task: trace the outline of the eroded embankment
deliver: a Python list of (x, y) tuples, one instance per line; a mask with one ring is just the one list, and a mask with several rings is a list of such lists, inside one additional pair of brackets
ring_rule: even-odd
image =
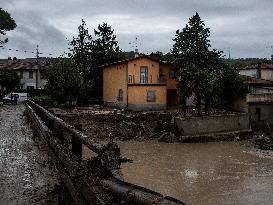
[(28, 124), (24, 115), (25, 108), (23, 104), (15, 106), (6, 106), (0, 109), (0, 204), (60, 204), (62, 198), (66, 198), (60, 195), (61, 189), (58, 174), (53, 163), (48, 155), (46, 144), (38, 139), (34, 141), (32, 131)]
[(165, 133), (172, 133), (172, 135), (177, 134), (174, 127), (172, 114), (168, 113), (147, 112), (147, 113), (121, 113), (107, 112), (109, 113), (83, 114), (85, 113), (73, 114), (56, 114), (65, 121), (72, 125), (81, 124), (84, 133), (90, 136), (95, 139), (102, 140), (112, 139), (119, 140), (136, 140), (143, 141), (141, 140), (159, 139)]

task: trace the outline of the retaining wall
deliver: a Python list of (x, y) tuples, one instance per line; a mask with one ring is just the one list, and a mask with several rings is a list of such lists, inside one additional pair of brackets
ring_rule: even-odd
[(190, 118), (184, 119), (179, 117), (175, 118), (175, 124), (182, 135), (195, 135), (223, 133), (231, 132), (244, 131), (248, 131), (250, 128), (250, 124), (249, 115), (247, 114), (231, 114), (233, 115), (211, 116), (200, 117)]

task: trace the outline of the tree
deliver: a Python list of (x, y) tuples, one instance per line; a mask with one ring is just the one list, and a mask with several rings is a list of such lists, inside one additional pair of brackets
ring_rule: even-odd
[(173, 57), (172, 53), (169, 52), (164, 54), (163, 52), (159, 51), (155, 52), (152, 52), (150, 55), (150, 56), (158, 59), (159, 60), (164, 61), (173, 62)]
[(47, 80), (48, 78), (47, 88), (52, 98), (53, 99), (60, 103), (64, 103), (69, 100), (69, 104), (72, 105), (72, 101), (77, 99), (83, 94), (83, 90), (84, 82), (81, 74), (80, 69), (72, 59), (59, 59), (55, 61), (57, 62), (53, 62), (47, 73)]
[(219, 98), (230, 106), (233, 101), (239, 98), (243, 98), (248, 92), (248, 86), (246, 81), (243, 76), (240, 75), (238, 70), (237, 69), (232, 67), (227, 64), (222, 68), (221, 75), (218, 81), (219, 87)]
[(6, 87), (7, 90), (11, 90), (15, 88), (15, 87), (19, 85), (20, 81), (20, 77), (18, 75), (15, 71), (3, 69), (4, 70), (0, 70), (0, 84), (2, 87)]
[[(6, 11), (4, 11), (1, 7), (0, 10), (0, 34), (2, 35), (6, 35), (6, 32), (11, 30), (15, 29), (17, 25), (16, 24), (13, 18), (11, 18), (10, 14)], [(8, 39), (7, 38), (3, 40), (0, 40), (0, 44), (2, 44), (8, 42)]]
[(87, 95), (94, 97), (101, 98), (102, 88), (102, 71), (100, 67), (101, 65), (124, 59), (126, 55), (119, 49), (118, 43), (114, 34), (114, 30), (110, 26), (105, 23), (98, 25), (98, 28), (94, 30), (94, 37), (89, 33), (88, 29), (84, 20), (82, 20), (82, 24), (78, 27), (79, 33), (77, 37), (74, 37), (70, 44), (73, 47), (70, 49), (72, 53), (71, 57), (75, 60), (76, 65), (78, 65), (81, 71), (82, 76), (84, 80), (85, 90), (85, 103), (87, 100)]
[[(212, 89), (219, 73), (219, 64), (222, 52), (215, 50), (209, 50), (210, 46), (211, 47), (209, 38), (210, 34), (210, 29), (205, 27), (205, 23), (201, 19), (197, 12), (194, 16), (189, 19), (189, 22), (182, 31), (178, 30), (176, 31), (172, 53), (174, 57), (174, 61), (176, 69), (176, 76), (178, 84), (180, 84), (184, 86), (182, 90), (180, 85), (178, 90), (184, 102), (190, 93), (190, 96), (193, 92), (196, 97), (196, 107), (198, 112), (198, 116), (202, 115), (201, 114), (201, 105), (202, 99), (205, 100), (205, 103), (209, 103), (210, 99), (214, 98)], [(186, 106), (185, 101), (183, 105)]]

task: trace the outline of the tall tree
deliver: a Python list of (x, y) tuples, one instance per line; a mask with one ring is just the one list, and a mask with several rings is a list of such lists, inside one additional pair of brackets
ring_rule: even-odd
[[(11, 30), (15, 29), (17, 25), (16, 24), (14, 20), (7, 11), (4, 11), (1, 7), (0, 10), (0, 34), (2, 35), (6, 35), (6, 32)], [(8, 42), (8, 38), (7, 38), (3, 40), (0, 39), (0, 44), (2, 44)]]
[[(209, 50), (210, 46), (211, 47), (209, 38), (210, 34), (210, 29), (205, 27), (205, 23), (201, 19), (197, 12), (194, 16), (189, 19), (189, 23), (181, 30), (183, 31), (178, 30), (176, 31), (172, 53), (174, 57), (174, 61), (177, 73), (177, 78), (178, 84), (183, 84), (184, 88), (182, 89), (178, 89), (183, 100), (185, 101), (189, 94), (193, 92), (196, 97), (196, 106), (199, 117), (201, 114), (201, 105), (202, 99), (208, 102), (208, 99), (213, 97), (212, 94), (211, 89), (217, 76), (219, 66), (217, 66), (220, 58), (221, 58), (221, 52), (214, 50)], [(187, 105), (184, 101), (183, 106)]]

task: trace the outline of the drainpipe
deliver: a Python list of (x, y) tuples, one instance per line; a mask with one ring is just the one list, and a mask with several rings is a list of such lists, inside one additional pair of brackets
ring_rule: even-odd
[(126, 83), (127, 87), (126, 94), (126, 110), (128, 110), (128, 62), (126, 65)]

